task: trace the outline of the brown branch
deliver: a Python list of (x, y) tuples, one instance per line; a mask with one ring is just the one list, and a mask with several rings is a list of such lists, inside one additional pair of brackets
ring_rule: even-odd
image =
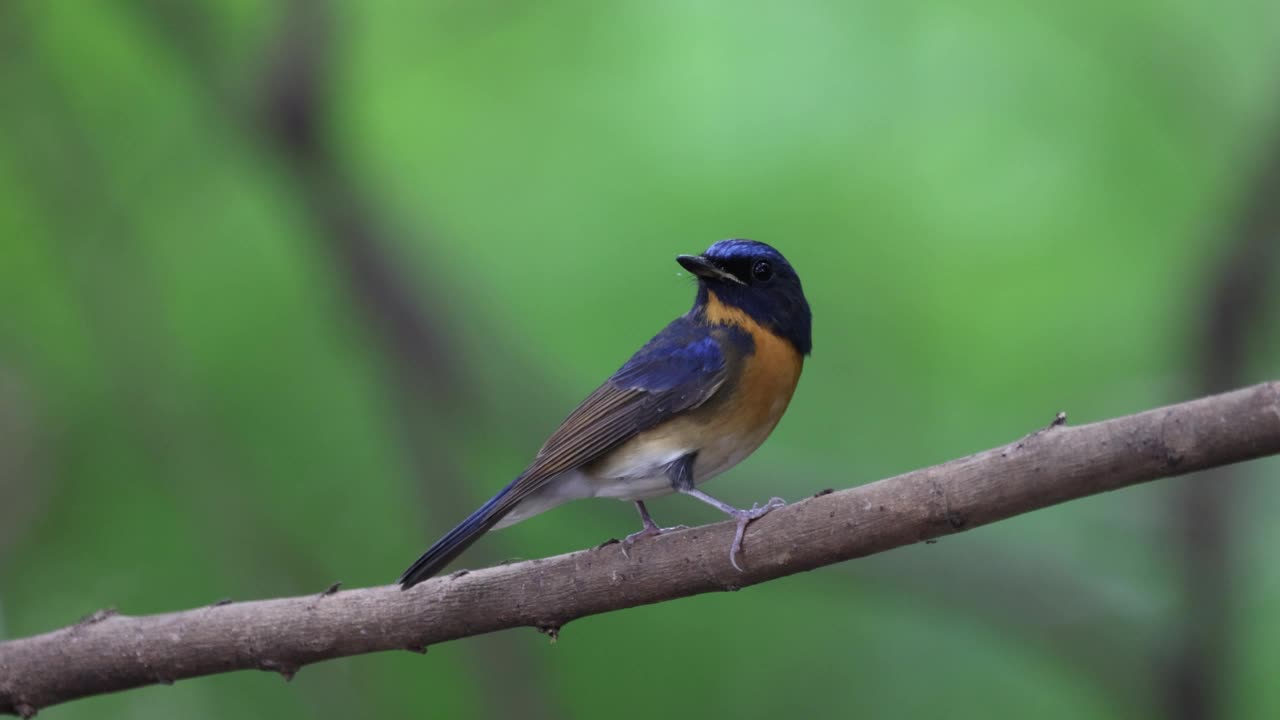
[(1081, 427), (1051, 426), (1008, 445), (940, 465), (836, 493), (822, 494), (777, 510), (753, 524), (746, 540), (744, 573), (732, 568), (726, 550), (734, 527), (728, 522), (667, 534), (634, 546), (628, 560), (615, 545), (438, 578), (405, 593), (393, 586), (215, 606), (170, 614), (136, 617), (100, 612), (70, 627), (35, 637), (0, 643), (0, 711), (30, 716), (38, 709), (79, 697), (240, 669), (270, 670), (289, 677), (304, 665), (328, 659), (384, 650), (424, 651), (430, 644), (525, 625), (556, 634), (564, 624), (581, 617), (708, 592), (732, 590), (978, 526), (1061, 502), (1160, 478), (1280, 453), (1280, 381), (1270, 383)]

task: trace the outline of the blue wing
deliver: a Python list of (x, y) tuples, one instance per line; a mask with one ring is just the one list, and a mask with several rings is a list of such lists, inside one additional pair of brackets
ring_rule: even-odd
[(700, 406), (722, 386), (729, 372), (725, 346), (728, 330), (715, 331), (687, 315), (676, 319), (638, 351), (612, 376), (575, 409), (548, 440), (522, 478), (532, 492), (547, 479), (567, 470), (589, 463), (643, 431), (653, 427), (669, 417)]
[(713, 329), (687, 315), (676, 319), (644, 346), (613, 375), (576, 408), (546, 442), (528, 468), (509, 485), (429, 549), (400, 579), (405, 589), (435, 574), (514, 508), (516, 504), (557, 475), (593, 461), (638, 434), (675, 415), (702, 405), (720, 389), (728, 375), (727, 348), (731, 353), (750, 349), (751, 337), (740, 330), (721, 326)]
[(706, 386), (708, 379), (719, 378), (726, 366), (725, 354), (719, 341), (708, 328), (683, 315), (670, 324), (636, 353), (610, 379), (608, 383), (620, 389), (662, 393), (679, 388), (696, 391)]

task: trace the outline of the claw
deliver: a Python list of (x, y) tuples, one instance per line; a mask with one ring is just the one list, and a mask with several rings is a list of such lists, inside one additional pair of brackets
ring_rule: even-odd
[(739, 572), (743, 571), (736, 561), (736, 556), (740, 552), (746, 527), (752, 521), (761, 517), (769, 512), (786, 504), (782, 498), (773, 497), (762, 507), (755, 504), (749, 509), (739, 509), (727, 504), (692, 487), (678, 489), (681, 493), (691, 496), (716, 508), (737, 520), (737, 525), (734, 538), (730, 551), (730, 562)]
[(744, 569), (737, 563), (736, 556), (741, 551), (743, 539), (747, 525), (752, 521), (761, 517), (773, 510), (785, 505), (785, 501), (780, 498), (773, 497), (764, 505), (759, 507), (755, 503), (750, 510), (738, 510), (731, 514), (737, 519), (737, 525), (730, 551), (730, 561), (734, 568), (740, 572)]
[(636, 506), (641, 516), (643, 525), (642, 529), (625, 537), (620, 544), (623, 556), (630, 560), (628, 549), (637, 541), (646, 537), (656, 536), (674, 530), (687, 529), (686, 525), (680, 525), (664, 528), (658, 526), (649, 515), (647, 509), (642, 501), (635, 501)]
[(636, 541), (645, 537), (655, 536), (661, 534), (662, 529), (655, 525), (651, 524), (647, 524), (641, 530), (626, 536), (620, 544), (622, 553), (627, 559), (630, 559), (629, 553), (629, 549)]
[(651, 525), (627, 536), (620, 543), (622, 552), (625, 558), (630, 559), (629, 552), (630, 547), (638, 540), (648, 537), (654, 537), (672, 531), (687, 529), (687, 525), (679, 525), (668, 527), (659, 527), (656, 525)]

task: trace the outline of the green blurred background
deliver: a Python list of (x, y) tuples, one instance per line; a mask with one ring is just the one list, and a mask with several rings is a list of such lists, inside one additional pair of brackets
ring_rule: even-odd
[[(1061, 409), (1079, 424), (1277, 376), (1280, 243), (1280, 5), (1273, 2), (677, 2), (36, 2), (0, 3), (0, 640), (48, 631), (107, 605), (135, 614), (390, 581), (428, 544), (512, 477), (571, 407), (692, 299), (693, 285), (672, 260), (728, 236), (752, 237), (777, 245), (801, 272), (815, 315), (815, 351), (787, 417), (761, 451), (710, 489), (735, 504), (862, 483), (996, 445), (1044, 425)], [(288, 686), (272, 673), (237, 673), (85, 700), (47, 711), (54, 718), (450, 716), (535, 717), (781, 716), (1086, 718), (1280, 716), (1280, 593), (1277, 462), (1265, 460), (1195, 486), (1169, 480), (1032, 514), (973, 532), (725, 595), (699, 597), (572, 622), (554, 645), (531, 629), (308, 667)], [(468, 566), (576, 550), (635, 530), (632, 508), (604, 500), (574, 504), (486, 538), (462, 562)], [(718, 521), (701, 504), (669, 497), (651, 505), (664, 524)]]

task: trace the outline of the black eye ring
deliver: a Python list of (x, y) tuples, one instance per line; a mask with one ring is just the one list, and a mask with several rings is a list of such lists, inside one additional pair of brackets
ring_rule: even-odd
[(756, 261), (752, 267), (752, 273), (753, 279), (759, 282), (766, 282), (772, 278), (774, 273), (771, 264), (767, 261)]

